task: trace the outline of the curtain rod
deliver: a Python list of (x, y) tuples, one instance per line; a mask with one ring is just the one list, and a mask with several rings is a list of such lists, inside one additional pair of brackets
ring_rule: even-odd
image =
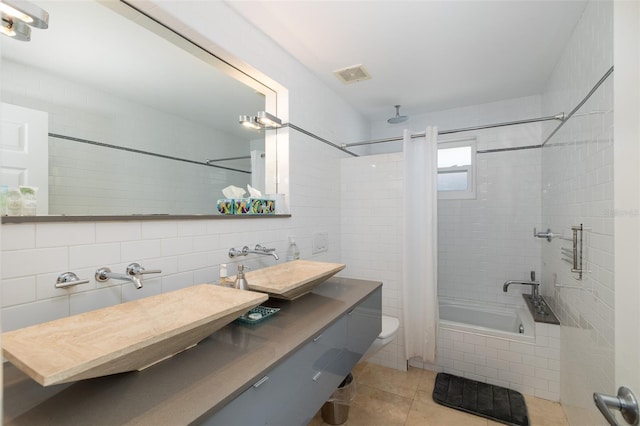
[[(532, 123), (545, 121), (558, 120), (564, 123), (565, 117), (563, 112), (556, 114), (557, 115), (536, 118), (526, 119), (483, 125), (448, 130), (438, 131), (438, 135), (444, 135), (458, 133), (468, 131), (480, 130), (485, 129), (515, 125)], [(342, 148), (346, 148), (356, 146), (375, 144), (398, 141), (402, 141), (404, 137), (395, 137), (391, 138), (387, 138), (340, 145)], [(425, 137), (425, 133), (412, 134), (410, 138), (418, 138)]]
[[(469, 131), (479, 130), (500, 127), (538, 122), (556, 120), (561, 121), (542, 144), (529, 146), (520, 148), (524, 149), (531, 148), (541, 148), (553, 137), (568, 120), (573, 117), (576, 113), (614, 71), (614, 67), (612, 65), (603, 76), (592, 88), (587, 94), (574, 108), (567, 116), (562, 112), (552, 116), (512, 121), (493, 124), (469, 127), (449, 130), (439, 131), (437, 135), (443, 135)], [(398, 141), (402, 141), (403, 137), (394, 137), (339, 145), (344, 149), (349, 147)], [(477, 153), (484, 153), (505, 151), (519, 148), (504, 148), (502, 149), (494, 149), (479, 151)], [(413, 134), (410, 138), (418, 138), (425, 137), (425, 133)]]
[(165, 155), (142, 150), (114, 145), (80, 138), (52, 133), (48, 133), (48, 136), (54, 138), (104, 147), (140, 154), (171, 160), (184, 162), (194, 164), (237, 172), (248, 174), (252, 173), (249, 171), (216, 165), (198, 161)]
[[(230, 157), (214, 159), (207, 159), (204, 163), (211, 165), (211, 163), (229, 161), (247, 159), (251, 159), (251, 158), (250, 154), (249, 156), (244, 156)], [(260, 153), (260, 157), (264, 159), (265, 155), (263, 152), (261, 155)]]
[(541, 145), (544, 146), (560, 129), (565, 123), (567, 121), (582, 107), (595, 92), (614, 71), (614, 67), (612, 65), (603, 76), (593, 87), (583, 99), (576, 106), (558, 126), (553, 130)]

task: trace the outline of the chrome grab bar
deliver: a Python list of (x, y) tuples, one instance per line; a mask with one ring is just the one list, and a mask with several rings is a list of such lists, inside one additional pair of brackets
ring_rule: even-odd
[(621, 385), (618, 390), (617, 396), (611, 396), (595, 392), (593, 395), (594, 401), (597, 407), (611, 426), (619, 426), (619, 425), (610, 409), (611, 408), (617, 409), (621, 412), (622, 416), (628, 424), (636, 426), (639, 424), (639, 413), (638, 402), (635, 396), (631, 390)]

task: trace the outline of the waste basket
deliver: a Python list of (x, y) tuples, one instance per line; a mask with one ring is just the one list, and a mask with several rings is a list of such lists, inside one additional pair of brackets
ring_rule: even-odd
[(349, 373), (336, 390), (322, 407), (321, 410), (322, 417), (324, 422), (333, 425), (340, 425), (347, 422), (350, 405), (356, 394), (356, 390), (354, 378), (352, 373)]

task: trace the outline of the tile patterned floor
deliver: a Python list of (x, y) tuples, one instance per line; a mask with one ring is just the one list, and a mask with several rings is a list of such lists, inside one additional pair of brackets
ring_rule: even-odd
[[(436, 404), (431, 396), (435, 380), (436, 372), (413, 368), (405, 372), (368, 363), (360, 363), (353, 370), (357, 386), (357, 395), (350, 408), (346, 426), (371, 426), (375, 425), (386, 426), (458, 426), (495, 426), (499, 423)], [(561, 406), (557, 403), (525, 395), (531, 426), (569, 426)], [(326, 426), (319, 411), (309, 426)]]

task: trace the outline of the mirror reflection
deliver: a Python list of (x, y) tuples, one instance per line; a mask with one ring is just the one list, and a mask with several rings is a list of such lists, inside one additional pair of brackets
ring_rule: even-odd
[(109, 2), (109, 6), (91, 1), (48, 1), (43, 4), (51, 16), (48, 30), (33, 31), (30, 43), (1, 37), (2, 163), (1, 183), (10, 187), (25, 185), (38, 187), (37, 215), (216, 214), (216, 199), (222, 198), (222, 188), (232, 184), (241, 187), (252, 186), (264, 192), (265, 176), (264, 134), (243, 128), (238, 122), (238, 116), (265, 110), (265, 96), (274, 96), (269, 88), (253, 81), (250, 86), (229, 75), (238, 71), (120, 2)]

